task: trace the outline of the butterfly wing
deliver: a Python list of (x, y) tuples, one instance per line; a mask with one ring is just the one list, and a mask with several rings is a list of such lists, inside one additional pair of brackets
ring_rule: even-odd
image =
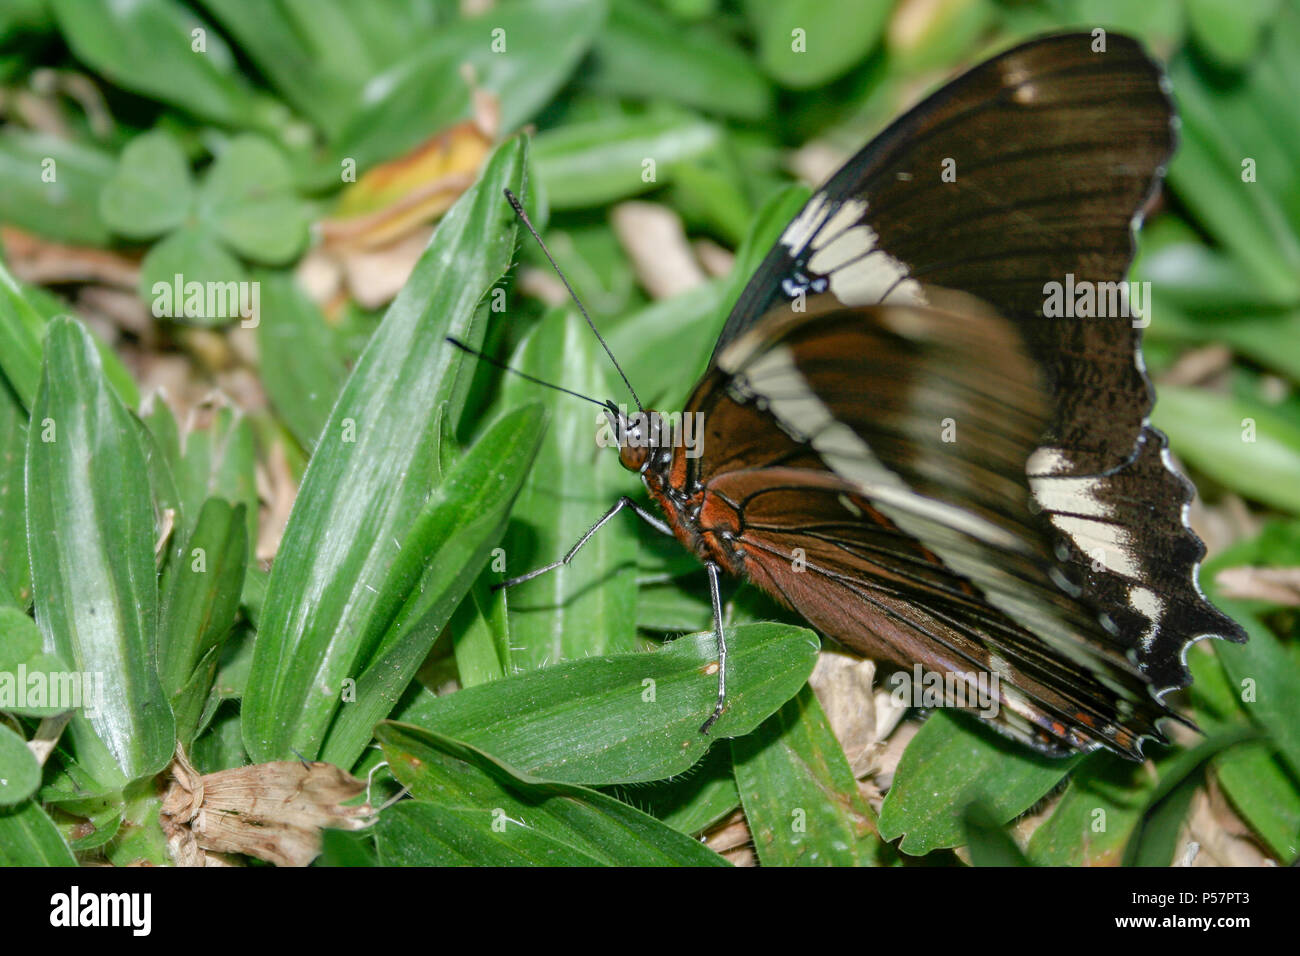
[[(1042, 322), (1047, 282), (1117, 282), (1124, 279), (1134, 253), (1133, 227), (1155, 192), (1174, 145), (1174, 113), (1161, 72), (1133, 39), (1110, 33), (1100, 53), (1091, 34), (1070, 34), (1031, 41), (984, 62), (951, 82), (893, 123), (854, 157), (807, 203), (757, 270), (726, 322), (713, 356), (773, 308), (800, 295), (830, 291), (844, 305), (924, 301), (923, 285), (948, 287), (980, 297), (1010, 318), (1026, 320), (1025, 338), (1046, 370), (1055, 398), (1050, 435), (1068, 444), (1080, 464), (1102, 470), (1129, 458), (1151, 403), (1147, 382), (1134, 361), (1140, 333), (1127, 318), (1057, 318)], [(1095, 421), (1100, 410), (1109, 412), (1105, 429)]]
[(1050, 753), (1107, 746), (1137, 758), (1143, 737), (1161, 738), (1157, 722), (1170, 714), (1140, 666), (1138, 645), (1103, 620), (1096, 602), (1063, 571), (1052, 526), (1036, 509), (1026, 465), (1052, 412), (1050, 390), (1020, 327), (977, 301), (948, 295), (939, 307), (895, 305), (844, 308), (827, 295), (810, 301), (808, 313), (779, 310), (731, 343), (695, 392), (686, 410), (704, 415), (704, 455), (674, 458), (672, 484), (705, 491), (697, 526), (725, 563), (792, 607), (829, 636), (867, 655), (943, 674), (998, 675), (1000, 707), (992, 722), (1001, 730)]
[(1154, 396), (1140, 360), (1140, 325), (1125, 314), (1044, 316), (1051, 284), (1108, 290), (1124, 279), (1134, 252), (1133, 230), (1157, 188), (1174, 145), (1175, 118), (1163, 74), (1133, 39), (1110, 33), (1101, 45), (1090, 33), (1033, 40), (978, 65), (901, 117), (846, 164), (792, 221), (742, 294), (719, 339), (714, 361), (769, 310), (827, 291), (844, 306), (928, 302), (940, 287), (973, 293), (1014, 322), (1046, 388), (1048, 411), (1036, 446), (1027, 458), (1033, 507), (1049, 519), (1050, 549), (1070, 587), (1081, 590), (1162, 691), (1183, 686), (1191, 679), (1181, 656), (1189, 640), (1208, 635), (1243, 641), (1241, 628), (1206, 602), (1195, 578), (1204, 547), (1185, 522), (1193, 488), (1171, 467), (1164, 436), (1147, 422)]

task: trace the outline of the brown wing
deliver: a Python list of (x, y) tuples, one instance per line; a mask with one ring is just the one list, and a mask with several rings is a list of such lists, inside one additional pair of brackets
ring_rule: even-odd
[(1137, 758), (1142, 737), (1161, 737), (1156, 722), (1171, 713), (1153, 694), (1131, 648), (1109, 629), (1060, 567), (1050, 529), (1034, 511), (1026, 466), (1051, 411), (1038, 365), (1015, 325), (969, 299), (946, 302), (948, 309), (888, 305), (846, 310), (824, 297), (803, 314), (780, 311), (726, 348), (687, 408), (705, 414), (704, 455), (681, 463), (685, 487), (704, 487), (700, 527), (734, 543), (737, 562), (754, 582), (801, 613), (824, 633), (862, 653), (948, 675), (975, 672), (998, 676), (1002, 709), (992, 722), (1001, 730), (1051, 753), (1104, 745)]
[(1244, 642), (1244, 631), (1205, 600), (1195, 578), (1205, 548), (1186, 524), (1185, 509), (1194, 492), (1165, 456), (1166, 438), (1147, 421), (1154, 397), (1139, 356), (1142, 323), (1125, 314), (1044, 316), (1050, 286), (1111, 289), (1124, 280), (1134, 251), (1134, 229), (1157, 189), (1174, 146), (1176, 120), (1167, 81), (1136, 40), (1117, 34), (1080, 33), (1034, 39), (980, 64), (938, 90), (883, 131), (815, 193), (762, 263), (729, 317), (714, 358), (769, 311), (826, 288), (845, 306), (925, 302), (935, 285), (974, 294), (1014, 321), (1045, 382), (1050, 409), (1029, 466), (1035, 508), (1050, 519), (1051, 542), (1072, 587), (1079, 587), (1162, 691), (1184, 686), (1191, 680), (1181, 655), (1190, 639), (1211, 635)]

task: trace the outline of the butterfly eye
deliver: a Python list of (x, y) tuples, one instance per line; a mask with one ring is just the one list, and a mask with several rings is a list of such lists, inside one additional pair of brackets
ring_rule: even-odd
[(620, 445), (620, 462), (623, 467), (634, 472), (640, 472), (647, 462), (650, 451), (649, 445), (644, 438), (644, 429), (639, 425), (628, 427), (623, 436), (623, 440)]

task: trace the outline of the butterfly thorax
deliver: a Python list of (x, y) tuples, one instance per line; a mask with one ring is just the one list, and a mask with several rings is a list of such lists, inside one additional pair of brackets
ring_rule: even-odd
[(645, 412), (641, 422), (624, 422), (620, 431), (620, 464), (640, 475), (649, 494), (659, 505), (670, 528), (683, 545), (703, 561), (716, 564), (731, 574), (745, 577), (743, 550), (736, 540), (740, 531), (739, 513), (734, 507), (716, 494), (710, 494), (702, 484), (687, 477), (686, 458), (674, 444), (671, 430), (655, 412)]

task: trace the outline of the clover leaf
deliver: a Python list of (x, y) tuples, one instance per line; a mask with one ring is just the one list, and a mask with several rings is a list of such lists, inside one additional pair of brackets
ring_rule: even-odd
[(115, 171), (100, 193), (100, 212), (105, 222), (118, 234), (134, 240), (159, 239), (143, 258), (139, 283), (140, 296), (152, 304), (155, 314), (217, 325), (239, 315), (232, 307), (211, 314), (202, 306), (188, 307), (211, 297), (196, 297), (195, 289), (245, 281), (241, 259), (269, 265), (283, 265), (293, 260), (306, 242), (309, 214), (294, 191), (292, 170), (279, 150), (261, 137), (243, 134), (228, 141), (197, 185), (181, 147), (168, 132), (157, 130), (137, 136), (124, 150)]

